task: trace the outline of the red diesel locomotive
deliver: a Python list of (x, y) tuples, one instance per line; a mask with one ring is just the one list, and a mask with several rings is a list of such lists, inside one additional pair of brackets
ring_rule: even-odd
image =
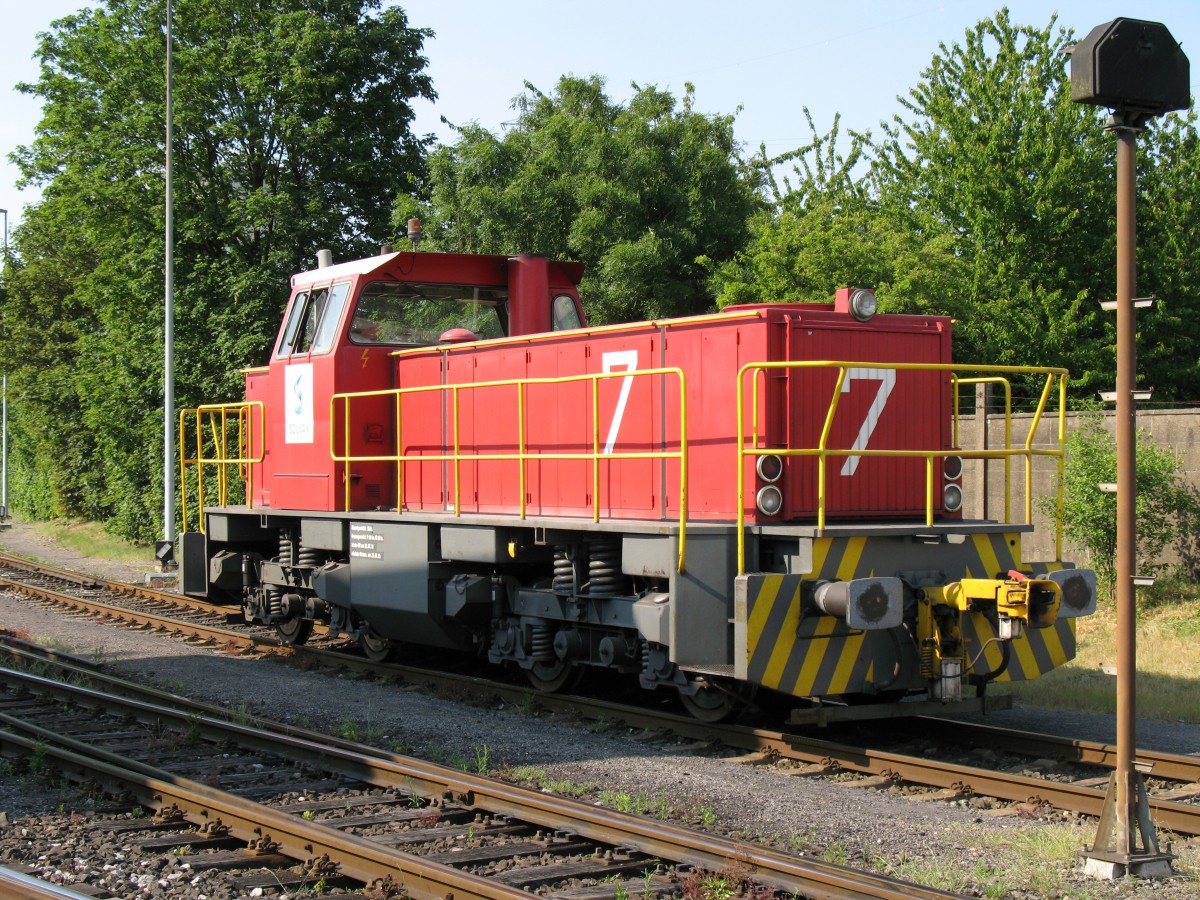
[(248, 621), (274, 624), (285, 642), (302, 643), (317, 621), (358, 641), (367, 656), (382, 660), (407, 644), (467, 651), (522, 668), (536, 689), (558, 691), (590, 667), (636, 676), (642, 687), (674, 689), (689, 712), (712, 721), (734, 713), (754, 689), (850, 702), (923, 694), (944, 702), (958, 700), (966, 685), (1035, 678), (1074, 656), (1074, 618), (1095, 609), (1094, 573), (1022, 558), (1021, 537), (1031, 531), (1027, 478), (1022, 521), (967, 520), (963, 516), (963, 458), (1004, 459), (1027, 471), (1042, 459), (1061, 466), (1061, 417), (1058, 447), (1036, 450), (1031, 439), (985, 450), (959, 447), (956, 402), (962, 385), (1038, 371), (1046, 386), (1030, 430), (1065, 393), (1065, 371), (954, 366), (948, 317), (877, 314), (871, 291), (841, 289), (832, 304), (741, 305), (713, 315), (588, 328), (577, 293), (583, 266), (540, 258), (402, 252), (313, 269), (293, 277), (290, 301), (268, 365), (247, 371), (245, 401), (200, 407), (180, 414), (185, 526), (179, 540), (182, 588), (190, 594), (241, 606)]

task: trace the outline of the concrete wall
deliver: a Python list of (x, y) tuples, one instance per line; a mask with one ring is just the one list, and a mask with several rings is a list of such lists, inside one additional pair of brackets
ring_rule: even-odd
[[(1172, 449), (1180, 454), (1182, 470), (1189, 484), (1200, 485), (1200, 410), (1140, 410), (1137, 417), (1138, 428), (1147, 432), (1158, 446)], [(982, 489), (985, 461), (966, 460), (964, 476), (964, 513), (968, 518), (1004, 518), (1004, 470), (1002, 460), (986, 461), (987, 492)], [(1037, 510), (1037, 498), (1053, 494), (1056, 460), (1050, 456), (1034, 460), (1032, 471), (1033, 520), (1039, 530), (1023, 539), (1023, 557), (1027, 560), (1054, 559), (1054, 535), (1052, 523)], [(1025, 521), (1025, 462), (1015, 457), (1011, 462), (1012, 486), (1010, 505), (1012, 521)], [(960, 421), (960, 444), (965, 448), (983, 447), (983, 422), (979, 416), (965, 416)], [(1057, 446), (1058, 419), (1056, 414), (1043, 419), (1034, 436), (1033, 448), (1051, 449)], [(997, 449), (1004, 447), (1004, 415), (988, 415), (986, 447)], [(1031, 414), (1020, 414), (1011, 418), (1012, 445), (1023, 446), (1033, 419)], [(1085, 563), (1085, 555), (1064, 536), (1064, 559)], [(1079, 417), (1069, 413), (1066, 418), (1067, 435), (1076, 425)], [(1111, 432), (1113, 414), (1108, 412), (1104, 417)], [(1173, 554), (1163, 561), (1176, 562)]]

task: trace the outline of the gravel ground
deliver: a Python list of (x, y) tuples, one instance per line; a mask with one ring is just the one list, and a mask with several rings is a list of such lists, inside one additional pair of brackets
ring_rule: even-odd
[[(232, 657), (170, 639), (62, 615), (5, 594), (3, 626), (111, 664), (127, 676), (200, 699), (330, 731), (353, 724), (361, 734), (382, 735), (380, 743), (439, 762), (476, 761), (484, 753), (490, 768), (529, 766), (543, 770), (552, 778), (655, 799), (664, 796), (678, 809), (714, 820), (716, 830), (773, 841), (778, 845), (860, 866), (866, 860), (905, 877), (955, 867), (979, 874), (970, 880), (981, 895), (990, 883), (1009, 890), (986, 895), (1019, 898), (1049, 896), (1200, 897), (1196, 866), (1200, 848), (1184, 849), (1181, 877), (1164, 882), (1100, 882), (1075, 876), (1062, 864), (1043, 864), (1062, 869), (1049, 883), (1021, 872), (996, 846), (1018, 844), (1048, 827), (1069, 822), (1069, 817), (996, 816), (983, 801), (913, 802), (900, 792), (853, 788), (829, 780), (788, 776), (772, 766), (749, 766), (685, 753), (661, 742), (646, 742), (613, 730), (601, 733), (552, 717), (535, 719), (514, 708), (484, 708), (343, 676), (301, 671), (280, 663)], [(150, 568), (75, 557), (20, 524), (0, 533), (0, 548), (112, 579), (141, 581)], [(52, 816), (40, 824), (62, 821), (51, 814), (79, 809), (79, 798), (31, 791), (26, 779), (0, 781), (0, 835), (32, 825), (21, 817)], [(988, 717), (996, 724), (1112, 741), (1115, 731), (1111, 717), (1015, 710)], [(1200, 751), (1200, 728), (1173, 723), (1139, 722), (1139, 742), (1143, 747), (1178, 752)], [(1081, 830), (1080, 845), (1093, 837), (1093, 825)]]

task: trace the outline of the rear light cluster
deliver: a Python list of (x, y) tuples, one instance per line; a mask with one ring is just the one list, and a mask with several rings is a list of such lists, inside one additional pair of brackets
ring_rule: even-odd
[(759, 512), (767, 516), (774, 516), (779, 515), (783, 507), (783, 495), (777, 483), (783, 474), (783, 462), (781, 456), (771, 454), (757, 457), (756, 470), (759, 480), (766, 483), (758, 491), (756, 495), (756, 505)]
[[(761, 485), (756, 493), (756, 507), (761, 514), (774, 517), (780, 514), (783, 507), (783, 495), (778, 483), (783, 475), (783, 462), (781, 456), (770, 454), (757, 457), (756, 472)], [(942, 511), (946, 514), (955, 514), (961, 511), (964, 497), (961, 482), (964, 466), (960, 456), (946, 456), (943, 461)]]
[(955, 456), (946, 456), (943, 461), (943, 469), (944, 479), (942, 501), (943, 499), (943, 511), (948, 514), (956, 513), (961, 510), (963, 502), (963, 493), (961, 482), (963, 471), (963, 463), (961, 457)]

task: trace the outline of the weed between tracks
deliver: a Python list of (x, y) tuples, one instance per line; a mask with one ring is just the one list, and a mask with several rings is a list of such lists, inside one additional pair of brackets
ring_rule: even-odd
[[(1095, 825), (1074, 823), (1070, 824), (1032, 824), (1020, 829), (996, 829), (956, 825), (946, 828), (928, 855), (890, 860), (880, 857), (864, 859), (869, 866), (892, 876), (944, 890), (989, 898), (1025, 897), (1030, 896), (1087, 900), (1114, 897), (1114, 884), (1089, 879), (1078, 874), (1078, 853), (1095, 839)], [(1200, 890), (1200, 847), (1176, 843), (1173, 850), (1178, 856), (1174, 864), (1176, 878), (1161, 884)], [(1168, 835), (1158, 835), (1164, 846), (1170, 842)]]

